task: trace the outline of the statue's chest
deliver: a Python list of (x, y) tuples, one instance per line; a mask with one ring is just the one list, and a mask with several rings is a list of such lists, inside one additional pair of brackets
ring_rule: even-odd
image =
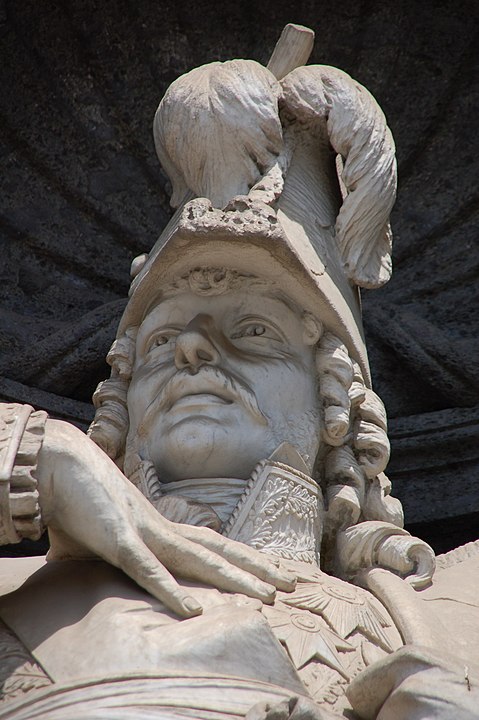
[(279, 593), (273, 607), (264, 606), (263, 612), (311, 696), (318, 702), (340, 713), (349, 707), (345, 694), (345, 690), (350, 681), (368, 665), (400, 647), (402, 640), (388, 612), (369, 592), (311, 568), (309, 572), (302, 572), (296, 590), (292, 593)]

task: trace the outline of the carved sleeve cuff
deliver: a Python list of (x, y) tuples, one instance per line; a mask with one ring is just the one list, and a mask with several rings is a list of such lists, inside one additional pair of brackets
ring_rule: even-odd
[(39, 539), (44, 529), (42, 521), (35, 472), (38, 455), (42, 445), (47, 412), (35, 411), (30, 405), (0, 404), (0, 544), (15, 543), (24, 538)]

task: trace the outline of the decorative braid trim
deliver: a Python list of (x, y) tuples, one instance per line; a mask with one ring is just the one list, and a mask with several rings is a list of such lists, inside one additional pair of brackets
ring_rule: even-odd
[(252, 472), (251, 478), (246, 483), (243, 493), (231, 515), (224, 523), (220, 531), (222, 535), (227, 536), (227, 537), (235, 525), (241, 512), (242, 512), (245, 505), (249, 499), (251, 492), (257, 481), (260, 474), (267, 464), (268, 460), (261, 460), (255, 467)]
[(227, 536), (236, 523), (240, 514), (243, 510), (245, 505), (249, 499), (251, 493), (257, 482), (259, 476), (266, 466), (272, 470), (276, 469), (281, 470), (299, 477), (309, 485), (317, 485), (311, 478), (298, 470), (280, 462), (265, 459), (259, 462), (253, 470), (250, 478), (247, 482), (241, 497), (228, 520), (226, 520), (221, 529), (221, 534)]
[(317, 561), (316, 549), (319, 537), (319, 522), (320, 503), (318, 497), (318, 487), (313, 479), (292, 467), (269, 459), (258, 463), (245, 487), (244, 491), (230, 517), (221, 528), (221, 534), (247, 544), (263, 552), (272, 554), (282, 558), (312, 563)]
[(44, 528), (42, 521), (35, 473), (38, 455), (42, 445), (47, 412), (34, 410), (30, 405), (2, 404), (0, 408), (0, 544), (15, 543), (24, 538), (39, 540)]

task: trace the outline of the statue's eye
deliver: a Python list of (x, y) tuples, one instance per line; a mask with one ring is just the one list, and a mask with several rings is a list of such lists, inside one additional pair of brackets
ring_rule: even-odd
[(146, 352), (150, 352), (158, 348), (166, 348), (165, 346), (169, 346), (176, 336), (177, 333), (170, 332), (172, 333), (159, 333), (150, 338), (146, 348)]
[(167, 344), (171, 338), (169, 336), (165, 335), (160, 335), (155, 337), (152, 343), (152, 346), (158, 347), (159, 346)]
[(231, 339), (237, 339), (247, 337), (258, 337), (271, 335), (271, 332), (267, 334), (267, 330), (266, 326), (259, 323), (249, 323), (242, 326), (232, 333)]
[(266, 330), (266, 328), (262, 325), (257, 324), (259, 325), (252, 325), (245, 328), (243, 335), (246, 336), (260, 336), (265, 334)]

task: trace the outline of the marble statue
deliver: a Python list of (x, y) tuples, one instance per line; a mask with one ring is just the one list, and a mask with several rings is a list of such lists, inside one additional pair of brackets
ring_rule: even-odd
[(479, 602), (475, 589), (479, 568), (479, 550), (474, 543), (440, 558), (436, 570), (433, 550), (403, 529), (402, 510), (384, 473), (389, 453), (385, 409), (372, 389), (361, 321), (359, 289), (383, 286), (391, 274), (389, 216), (396, 190), (394, 144), (382, 112), (367, 90), (337, 68), (305, 65), (312, 47), (312, 32), (297, 26), (287, 26), (266, 68), (253, 61), (238, 60), (199, 67), (174, 82), (159, 105), (153, 128), (158, 156), (172, 183), (175, 214), (150, 253), (133, 261), (130, 297), (110, 353), (111, 377), (99, 385), (94, 397), (96, 414), (88, 435), (29, 406), (4, 405), (0, 417), (0, 535), (3, 543), (38, 537), (47, 526), (52, 546), (46, 558), (3, 559), (0, 564), (0, 677), (3, 695), (0, 718), (101, 718), (292, 719), (359, 718), (383, 720), (422, 718), (471, 718), (479, 716)]

